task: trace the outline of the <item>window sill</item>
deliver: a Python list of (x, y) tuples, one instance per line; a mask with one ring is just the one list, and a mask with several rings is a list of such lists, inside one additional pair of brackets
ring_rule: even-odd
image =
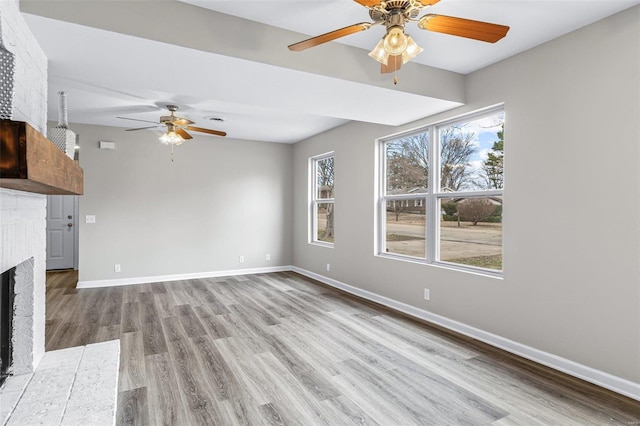
[(328, 243), (317, 241), (312, 241), (308, 244), (311, 245), (318, 246), (328, 248), (334, 248), (334, 244), (332, 243)]

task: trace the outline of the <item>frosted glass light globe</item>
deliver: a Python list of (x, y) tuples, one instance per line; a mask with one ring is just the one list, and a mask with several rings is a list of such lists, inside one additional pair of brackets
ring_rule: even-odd
[(391, 28), (388, 32), (384, 39), (384, 49), (391, 55), (397, 55), (402, 54), (406, 50), (408, 45), (408, 41), (402, 27), (397, 26)]

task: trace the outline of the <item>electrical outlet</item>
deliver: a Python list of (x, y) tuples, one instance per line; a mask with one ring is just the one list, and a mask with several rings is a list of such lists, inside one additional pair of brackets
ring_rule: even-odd
[(241, 255), (239, 257), (239, 263), (244, 263), (244, 257), (245, 256)]
[(326, 270), (329, 271), (330, 271), (330, 266), (329, 262), (326, 266)]
[(430, 290), (425, 288), (424, 291), (424, 299), (426, 300), (430, 300)]
[(266, 254), (266, 261), (271, 261), (271, 257), (270, 254)]
[(121, 272), (121, 265), (119, 264), (115, 264), (114, 267), (114, 272), (118, 273)]

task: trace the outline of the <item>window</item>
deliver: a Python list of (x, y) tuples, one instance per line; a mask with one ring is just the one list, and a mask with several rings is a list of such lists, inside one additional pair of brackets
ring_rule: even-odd
[(503, 172), (504, 156), (504, 110), (492, 109), (455, 120), (431, 126), (390, 138), (381, 141), (381, 177), (379, 207), (380, 227), (379, 254), (433, 264), (447, 265), (454, 268), (480, 270), (491, 275), (499, 275), (502, 270), (502, 213), (504, 178)]
[(334, 238), (334, 154), (333, 152), (318, 156), (310, 159), (311, 181), (311, 199), (310, 242), (329, 246), (333, 246)]

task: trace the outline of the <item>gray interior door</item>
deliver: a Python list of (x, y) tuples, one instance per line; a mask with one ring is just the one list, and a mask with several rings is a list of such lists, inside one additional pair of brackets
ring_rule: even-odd
[(47, 270), (58, 269), (72, 269), (74, 266), (75, 248), (75, 233), (77, 222), (75, 215), (75, 204), (77, 201), (77, 196), (48, 195), (47, 204), (47, 253), (46, 266)]

